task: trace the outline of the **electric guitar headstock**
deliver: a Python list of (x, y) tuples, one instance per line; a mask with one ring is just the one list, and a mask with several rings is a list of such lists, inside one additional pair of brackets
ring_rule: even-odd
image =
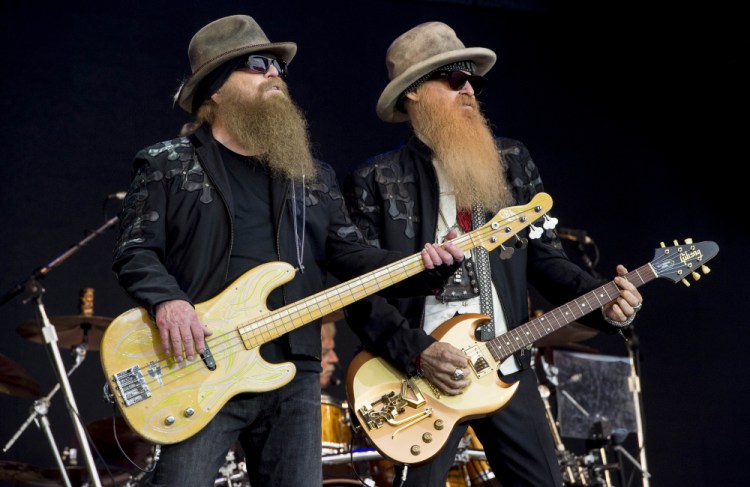
[(650, 263), (657, 277), (663, 277), (671, 280), (676, 283), (681, 281), (687, 288), (691, 285), (687, 278), (689, 276), (697, 281), (711, 270), (705, 264), (718, 253), (719, 247), (715, 242), (707, 241), (695, 243), (690, 239), (685, 239), (685, 243), (681, 244), (675, 240), (674, 245), (668, 247), (661, 241), (661, 248), (655, 250), (655, 257)]

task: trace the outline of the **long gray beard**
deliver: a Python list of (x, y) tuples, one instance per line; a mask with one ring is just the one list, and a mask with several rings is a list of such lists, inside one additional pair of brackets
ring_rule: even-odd
[[(312, 155), (307, 122), (300, 108), (288, 96), (273, 96), (268, 99), (258, 98), (251, 100), (229, 94), (232, 99), (222, 105), (225, 126), (234, 140), (243, 148), (260, 148), (262, 152), (256, 156), (267, 165), (273, 175), (298, 180), (304, 178), (308, 181), (315, 180), (316, 170)], [(282, 89), (286, 93), (286, 86)]]

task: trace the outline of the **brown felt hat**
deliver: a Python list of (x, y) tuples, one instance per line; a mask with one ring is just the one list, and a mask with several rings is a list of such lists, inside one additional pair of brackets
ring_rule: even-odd
[(296, 54), (297, 46), (295, 42), (271, 42), (256, 21), (252, 17), (244, 15), (233, 15), (216, 20), (201, 28), (191, 39), (188, 50), (188, 55), (191, 66), (192, 74), (182, 83), (174, 97), (174, 101), (191, 114), (193, 110), (193, 98), (200, 83), (207, 75), (227, 61), (234, 58), (256, 52), (265, 52), (273, 54), (288, 64)]
[(380, 96), (376, 108), (377, 115), (386, 122), (402, 122), (408, 120), (408, 115), (398, 110), (396, 106), (401, 95), (411, 84), (431, 72), (445, 65), (463, 61), (472, 61), (476, 66), (474, 74), (483, 76), (492, 68), (496, 61), (496, 54), (492, 50), (480, 47), (465, 47), (452, 28), (441, 22), (429, 22), (420, 24), (403, 34), (393, 41), (386, 53), (386, 64), (390, 81)]

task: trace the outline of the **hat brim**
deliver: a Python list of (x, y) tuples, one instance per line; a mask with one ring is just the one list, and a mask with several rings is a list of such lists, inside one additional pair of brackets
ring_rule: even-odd
[(407, 114), (396, 109), (396, 104), (402, 92), (418, 79), (436, 69), (451, 63), (462, 61), (473, 61), (476, 65), (476, 70), (474, 74), (482, 76), (486, 74), (495, 64), (497, 57), (492, 50), (479, 47), (472, 47), (446, 52), (427, 59), (410, 67), (390, 82), (383, 91), (377, 103), (376, 110), (378, 117), (384, 121), (394, 123), (407, 121), (409, 118)]
[(237, 57), (257, 52), (265, 52), (273, 54), (282, 59), (288, 64), (292, 61), (297, 51), (297, 44), (293, 42), (280, 42), (276, 43), (272, 43), (251, 45), (245, 46), (225, 52), (196, 69), (194, 73), (182, 83), (174, 97), (175, 101), (188, 113), (192, 113), (192, 106), (196, 88), (206, 76), (225, 62)]

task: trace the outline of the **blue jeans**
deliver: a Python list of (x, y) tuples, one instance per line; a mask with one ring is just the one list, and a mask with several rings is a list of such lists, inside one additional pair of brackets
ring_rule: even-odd
[(239, 439), (245, 454), (250, 485), (267, 487), (319, 487), (322, 483), (321, 414), (319, 376), (313, 372), (300, 370), (291, 383), (281, 388), (263, 393), (248, 393), (237, 395), (228, 402), (210, 423), (197, 434), (179, 443), (162, 446), (160, 458), (148, 485), (155, 487), (169, 486), (178, 487), (208, 487), (213, 486), (230, 447)]

